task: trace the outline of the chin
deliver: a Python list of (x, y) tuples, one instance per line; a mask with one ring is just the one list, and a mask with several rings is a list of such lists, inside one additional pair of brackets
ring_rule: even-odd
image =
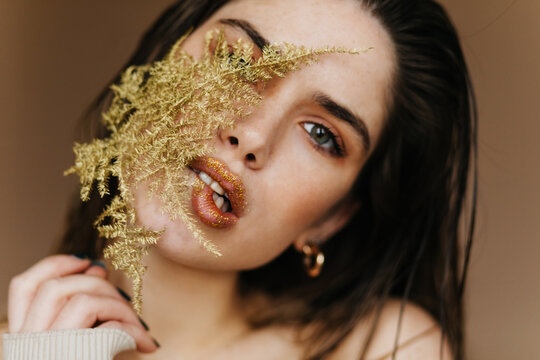
[[(271, 261), (282, 253), (285, 250), (277, 247), (269, 249), (264, 249), (261, 245), (236, 237), (237, 242), (233, 240), (234, 236), (221, 236), (222, 230), (209, 229), (207, 235), (205, 232), (204, 236), (215, 245), (222, 255), (218, 256), (207, 250), (192, 234), (184, 224), (176, 224), (173, 227), (169, 226), (162, 237), (154, 247), (159, 255), (177, 264), (200, 270), (210, 271), (231, 272), (254, 269), (263, 265)], [(203, 224), (202, 229), (205, 230)]]

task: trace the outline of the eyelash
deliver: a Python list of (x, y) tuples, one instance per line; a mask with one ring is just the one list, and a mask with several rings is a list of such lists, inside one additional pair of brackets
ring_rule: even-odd
[[(341, 136), (329, 128), (319, 123), (309, 122), (305, 122), (301, 124), (308, 135), (310, 137), (312, 146), (317, 150), (335, 157), (343, 157), (345, 154), (343, 143)], [(329, 141), (333, 144), (331, 149), (324, 146), (324, 144), (318, 144), (313, 137), (311, 133), (312, 129), (316, 127), (321, 128), (328, 133), (330, 137)], [(232, 62), (234, 53), (231, 46), (229, 49), (229, 61)], [(243, 67), (247, 64), (243, 59), (240, 59), (237, 64), (238, 67)], [(247, 63), (252, 63), (255, 59), (251, 58)], [(306, 129), (306, 125), (311, 126), (311, 130)]]
[[(339, 135), (329, 128), (319, 123), (311, 122), (305, 122), (301, 124), (309, 137), (310, 135), (311, 142), (315, 149), (336, 157), (343, 157), (345, 153), (342, 139), (340, 135)], [(329, 141), (333, 144), (332, 148), (328, 148), (324, 146), (328, 141), (323, 144), (317, 143), (312, 134), (313, 129), (320, 128), (324, 130), (330, 137)]]
[[(244, 59), (240, 58), (237, 63), (236, 65), (240, 68), (246, 67), (245, 66), (245, 65), (250, 63), (253, 62), (253, 58), (251, 59), (247, 62)], [(236, 60), (233, 56), (234, 54), (232, 50), (232, 48), (229, 53), (228, 58), (229, 63), (231, 63), (235, 60)]]

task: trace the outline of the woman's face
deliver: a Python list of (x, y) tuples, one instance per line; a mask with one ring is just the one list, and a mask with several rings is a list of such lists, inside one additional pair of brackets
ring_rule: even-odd
[(312, 48), (331, 46), (360, 49), (374, 47), (361, 55), (333, 54), (323, 56), (315, 63), (288, 74), (285, 78), (273, 79), (261, 92), (263, 99), (249, 116), (238, 121), (234, 128), (219, 132), (212, 142), (214, 150), (195, 170), (185, 169), (194, 177), (205, 176), (196, 173), (206, 166), (209, 174), (225, 187), (222, 179), (209, 169), (223, 167), (242, 183), (245, 200), (245, 210), (233, 209), (236, 214), (226, 227), (217, 227), (209, 225), (218, 221), (215, 205), (194, 192), (193, 213), (205, 237), (216, 245), (223, 256), (216, 257), (204, 249), (180, 220), (172, 221), (160, 211), (159, 200), (146, 198), (144, 186), (137, 189), (135, 206), (139, 221), (151, 229), (167, 228), (157, 247), (162, 254), (173, 260), (189, 266), (218, 270), (235, 270), (257, 267), (273, 259), (293, 243), (298, 246), (307, 241), (324, 241), (345, 224), (355, 204), (347, 199), (347, 195), (378, 140), (383, 126), (395, 62), (391, 41), (382, 26), (361, 8), (358, 2), (350, 0), (331, 1), (315, 0), (238, 0), (227, 4), (190, 35), (183, 45), (183, 49), (197, 58), (203, 54), (205, 34), (210, 30), (223, 28), (230, 44), (240, 38), (253, 44), (256, 56), (261, 56), (257, 46), (265, 42), (287, 42)]

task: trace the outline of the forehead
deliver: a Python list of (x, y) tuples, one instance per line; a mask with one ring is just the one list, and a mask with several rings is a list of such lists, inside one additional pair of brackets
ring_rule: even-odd
[(374, 47), (369, 52), (358, 55), (331, 55), (323, 57), (316, 63), (293, 75), (303, 81), (303, 89), (313, 91), (323, 90), (336, 100), (350, 108), (364, 120), (375, 143), (381, 130), (386, 110), (395, 63), (392, 43), (386, 31), (374, 17), (362, 8), (359, 1), (351, 0), (236, 0), (227, 4), (212, 16), (206, 24), (211, 25), (220, 19), (231, 18), (249, 21), (270, 43), (285, 42), (316, 48), (327, 46), (335, 46), (359, 49)]

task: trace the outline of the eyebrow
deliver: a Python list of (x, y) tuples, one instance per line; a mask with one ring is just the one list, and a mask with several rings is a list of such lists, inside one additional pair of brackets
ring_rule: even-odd
[(248, 35), (256, 46), (261, 50), (266, 46), (267, 46), (271, 43), (264, 37), (254, 28), (252, 24), (244, 20), (232, 19), (222, 19), (218, 22), (225, 25), (229, 25), (242, 30)]
[[(371, 143), (370, 136), (364, 121), (358, 116), (354, 114), (351, 110), (344, 106), (339, 104), (324, 93), (318, 92), (313, 95), (313, 101), (318, 105), (324, 109), (331, 115), (349, 124), (358, 132), (362, 139), (364, 149), (367, 153), (370, 149)], [(227, 19), (220, 19), (219, 23), (237, 28), (245, 32), (251, 39), (256, 46), (261, 50), (271, 43), (256, 30), (252, 24), (245, 20), (233, 19), (229, 18)]]
[(333, 100), (327, 95), (317, 91), (312, 98), (315, 103), (324, 109), (331, 115), (349, 124), (358, 132), (362, 139), (364, 149), (367, 153), (370, 149), (371, 143), (370, 136), (364, 121), (360, 117), (356, 115), (349, 109)]

